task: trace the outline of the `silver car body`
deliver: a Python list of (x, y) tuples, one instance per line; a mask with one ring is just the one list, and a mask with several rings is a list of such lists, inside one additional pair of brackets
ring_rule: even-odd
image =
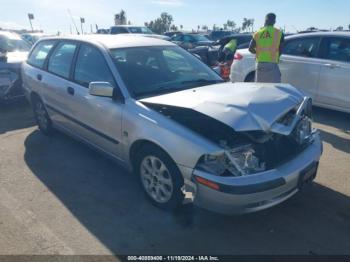
[[(157, 105), (179, 108), (210, 117), (216, 123), (224, 124), (236, 132), (257, 131), (284, 136), (290, 136), (301, 117), (300, 113), (309, 101), (305, 95), (290, 85), (286, 85), (227, 83), (198, 88), (136, 100), (132, 97), (114, 65), (108, 50), (118, 48), (152, 46), (176, 46), (172, 43), (156, 39), (133, 36), (121, 36), (92, 35), (59, 39), (82, 41), (95, 46), (103, 53), (124, 98), (122, 102), (103, 97), (90, 96), (88, 89), (68, 80), (59, 77), (25, 63), (23, 69), (24, 86), (29, 101), (34, 93), (40, 96), (43, 101), (55, 127), (85, 142), (112, 157), (131, 170), (133, 156), (143, 142), (153, 143), (167, 152), (177, 165), (184, 178), (186, 191), (193, 194), (194, 203), (204, 208), (223, 213), (246, 213), (261, 210), (278, 204), (292, 196), (299, 190), (298, 183), (300, 174), (311, 165), (319, 162), (322, 151), (322, 145), (318, 132), (314, 131), (310, 136), (310, 143), (306, 148), (286, 162), (270, 170), (256, 174), (242, 177), (220, 177), (195, 168), (202, 155), (224, 153), (229, 150), (210, 140), (184, 125), (164, 115), (156, 109)], [(218, 191), (197, 182), (195, 176), (220, 184), (225, 190)], [(295, 109), (294, 121), (287, 127), (277, 122), (287, 113)], [(67, 86), (75, 88), (75, 96), (69, 96), (66, 91)], [(42, 82), (37, 81), (37, 74), (42, 74)]]

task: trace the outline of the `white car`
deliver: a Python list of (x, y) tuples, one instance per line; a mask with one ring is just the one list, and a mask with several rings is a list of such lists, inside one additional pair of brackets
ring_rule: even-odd
[[(291, 84), (304, 92), (312, 98), (314, 105), (327, 108), (350, 113), (350, 32), (320, 32), (318, 33), (311, 33), (294, 35), (286, 38), (280, 62), (280, 68), (282, 75), (282, 82)], [(231, 67), (231, 73), (230, 77), (232, 82), (249, 82), (254, 81), (255, 71), (255, 55), (251, 54), (247, 49), (237, 51), (234, 61)]]

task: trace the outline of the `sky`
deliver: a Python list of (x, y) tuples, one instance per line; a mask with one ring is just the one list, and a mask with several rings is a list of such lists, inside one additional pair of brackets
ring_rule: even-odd
[(86, 22), (84, 26), (84, 31), (90, 31), (90, 25), (97, 25), (101, 28), (109, 28), (113, 23), (114, 14), (122, 9), (126, 11), (128, 20), (133, 24), (140, 25), (155, 19), (163, 12), (167, 12), (173, 16), (175, 25), (183, 25), (185, 29), (189, 30), (198, 26), (207, 25), (210, 29), (215, 24), (220, 27), (229, 19), (234, 21), (240, 27), (244, 18), (255, 18), (255, 30), (263, 25), (265, 13), (274, 12), (277, 16), (277, 26), (284, 28), (291, 33), (312, 26), (322, 29), (328, 29), (343, 26), (347, 28), (350, 23), (349, 13), (350, 7), (350, 0), (239, 0), (123, 0), (0, 0), (0, 28), (15, 29), (30, 28), (27, 13), (33, 13), (35, 17), (33, 24), (35, 29), (41, 29), (48, 33), (55, 33), (59, 32), (70, 33), (70, 28), (74, 29), (72, 21), (68, 13), (68, 8), (80, 30), (79, 17), (84, 17)]

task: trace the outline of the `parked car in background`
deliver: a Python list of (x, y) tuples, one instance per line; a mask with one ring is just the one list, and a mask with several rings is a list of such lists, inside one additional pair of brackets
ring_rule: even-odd
[(229, 81), (230, 75), (231, 66), (233, 61), (234, 56), (233, 52), (232, 55), (228, 56), (223, 52), (225, 45), (234, 39), (237, 41), (237, 49), (243, 48), (241, 47), (249, 44), (252, 39), (252, 35), (250, 34), (235, 34), (233, 35), (226, 36), (214, 43), (216, 44), (213, 45), (218, 46), (218, 63), (215, 68), (220, 74), (222, 78), (226, 80), (227, 81)]
[(181, 31), (167, 31), (169, 32), (165, 32), (164, 35), (170, 37), (171, 38), (176, 35), (184, 33)]
[[(349, 86), (350, 80), (350, 32), (314, 32), (294, 35), (286, 38), (280, 62), (280, 68), (282, 75), (282, 82), (289, 83), (303, 91), (313, 99), (314, 105), (350, 113), (350, 90)], [(233, 82), (254, 81), (255, 69), (255, 56), (251, 54), (248, 50), (242, 50), (236, 52), (236, 56), (231, 68), (231, 79)]]
[(120, 34), (136, 34), (143, 35), (143, 36), (156, 38), (164, 40), (170, 40), (170, 37), (163, 35), (156, 34), (147, 27), (145, 26), (124, 25), (123, 25), (120, 25), (116, 26), (112, 26), (109, 31), (109, 33), (113, 35)]
[(22, 39), (23, 39), (29, 43), (31, 45), (33, 45), (35, 42), (44, 37), (48, 37), (49, 35), (42, 33), (23, 33), (25, 34), (21, 34)]
[(209, 39), (213, 41), (217, 41), (227, 36), (235, 34), (236, 33), (232, 31), (222, 30), (214, 30), (209, 33)]
[(97, 30), (96, 33), (99, 34), (110, 34), (110, 29), (103, 29), (101, 28)]
[(201, 60), (206, 64), (211, 67), (215, 66), (217, 64), (219, 47), (213, 47), (214, 42), (210, 40), (206, 37), (200, 34), (194, 33), (181, 33), (173, 36), (170, 40), (178, 45), (193, 54), (200, 57)]
[(25, 60), (30, 49), (30, 45), (19, 36), (19, 35), (5, 31), (0, 31), (0, 102), (8, 101), (23, 96), (22, 83), (20, 74), (21, 64)]
[(197, 205), (215, 211), (229, 214), (254, 212), (268, 208), (287, 200), (315, 178), (322, 149), (319, 134), (311, 127), (311, 100), (296, 89), (289, 85), (226, 83), (206, 65), (185, 50), (170, 42), (157, 39), (126, 35), (112, 36), (102, 34), (44, 39), (37, 42), (22, 70), (26, 94), (33, 107), (36, 120), (41, 131), (47, 135), (56, 127), (112, 157), (136, 174), (145, 193), (155, 206), (172, 211), (184, 203), (185, 193), (192, 194), (191, 199)]
[(214, 41), (209, 40), (208, 38), (200, 34), (192, 33), (183, 33), (181, 34), (175, 35), (172, 39), (171, 37), (171, 41), (175, 43), (186, 50), (201, 46), (209, 46), (213, 45)]

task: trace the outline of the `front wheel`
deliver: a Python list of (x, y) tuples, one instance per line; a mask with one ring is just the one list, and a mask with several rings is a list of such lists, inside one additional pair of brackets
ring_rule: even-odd
[(37, 124), (41, 132), (47, 135), (51, 134), (53, 129), (51, 120), (41, 99), (37, 98), (35, 98), (33, 102), (33, 106), (34, 114)]
[(167, 210), (173, 210), (182, 205), (184, 198), (184, 194), (182, 190), (184, 183), (183, 178), (175, 163), (165, 152), (154, 146), (146, 146), (139, 152), (136, 163), (136, 169), (141, 181), (141, 184), (147, 196), (155, 206)]

